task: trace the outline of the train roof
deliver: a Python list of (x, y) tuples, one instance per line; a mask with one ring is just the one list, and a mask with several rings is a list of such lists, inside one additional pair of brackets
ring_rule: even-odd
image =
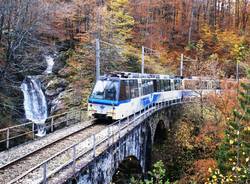
[(134, 79), (138, 78), (151, 79), (167, 79), (180, 78), (181, 80), (181, 77), (177, 76), (164, 75), (158, 74), (145, 74), (129, 72), (124, 72), (116, 71), (111, 73), (110, 73), (103, 76), (103, 77), (112, 78), (124, 78), (129, 79), (134, 78)]
[(197, 76), (191, 76), (183, 79), (186, 80), (218, 80), (211, 77)]

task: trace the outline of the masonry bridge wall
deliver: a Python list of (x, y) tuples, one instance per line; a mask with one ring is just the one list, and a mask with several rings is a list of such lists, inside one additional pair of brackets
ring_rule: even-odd
[(143, 173), (147, 172), (151, 165), (151, 157), (152, 145), (154, 144), (154, 140), (158, 133), (157, 131), (159, 124), (161, 124), (160, 128), (165, 130), (171, 127), (175, 120), (180, 117), (181, 110), (182, 106), (179, 104), (174, 106), (168, 107), (160, 110), (154, 113), (129, 132), (124, 136), (120, 138), (117, 142), (113, 144), (109, 147), (101, 154), (94, 159), (83, 168), (79, 171), (81, 172), (75, 173), (74, 177), (68, 179), (65, 183), (74, 184), (74, 183), (83, 184), (107, 184), (112, 181), (112, 177), (115, 173), (121, 162), (128, 157), (132, 156), (137, 159), (140, 164)]

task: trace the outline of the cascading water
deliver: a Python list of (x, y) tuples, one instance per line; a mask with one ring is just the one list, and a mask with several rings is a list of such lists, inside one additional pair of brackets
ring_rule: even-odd
[[(47, 104), (45, 96), (42, 90), (41, 83), (38, 77), (39, 76), (27, 76), (21, 85), (21, 90), (23, 91), (24, 97), (24, 107), (26, 119), (27, 119), (37, 124), (38, 130), (37, 136), (43, 136), (46, 134), (45, 123), (46, 120), (48, 116), (47, 108)], [(46, 56), (47, 66), (47, 68), (45, 72), (43, 72), (47, 74), (52, 73), (52, 69), (54, 64), (54, 59), (50, 56)]]
[(54, 59), (50, 56), (45, 56), (45, 57), (47, 64), (47, 68), (44, 73), (49, 74), (51, 74), (53, 70), (52, 71), (54, 63)]
[(27, 119), (30, 120), (38, 125), (38, 136), (42, 136), (46, 133), (43, 127), (43, 125), (45, 122), (47, 118), (47, 104), (45, 96), (41, 88), (41, 83), (37, 77), (35, 76), (29, 76), (24, 79), (24, 80), (21, 86), (24, 96), (24, 104), (25, 114)]

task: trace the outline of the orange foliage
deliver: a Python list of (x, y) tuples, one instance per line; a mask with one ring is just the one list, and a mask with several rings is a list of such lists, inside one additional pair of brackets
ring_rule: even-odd
[(198, 160), (194, 162), (193, 167), (191, 169), (194, 174), (192, 178), (193, 181), (200, 181), (197, 183), (205, 183), (207, 179), (210, 175), (209, 170), (208, 172), (209, 168), (214, 169), (217, 167), (216, 161), (213, 159), (201, 159), (203, 160)]
[(204, 123), (203, 127), (202, 127), (199, 135), (197, 137), (196, 135), (195, 142), (196, 144), (201, 146), (205, 149), (208, 149), (214, 151), (217, 147), (221, 140), (224, 136), (224, 128), (225, 128), (223, 124), (216, 124), (210, 121), (205, 123)]
[(187, 172), (185, 177), (181, 178), (178, 182), (178, 184), (183, 184), (192, 183), (192, 181), (198, 184), (203, 184), (208, 180), (206, 179), (210, 176), (209, 169), (209, 168), (214, 169), (217, 167), (216, 161), (214, 159), (208, 158), (210, 159), (202, 159), (194, 161), (193, 165), (192, 166)]
[(219, 110), (222, 116), (223, 120), (226, 120), (231, 117), (232, 113), (232, 111), (237, 105), (237, 93), (236, 88), (237, 90), (237, 83), (234, 81), (230, 80), (226, 81), (226, 80), (221, 82), (221, 87), (223, 90), (223, 92), (221, 94), (211, 95), (208, 97), (211, 104), (212, 104), (216, 107), (215, 108)]

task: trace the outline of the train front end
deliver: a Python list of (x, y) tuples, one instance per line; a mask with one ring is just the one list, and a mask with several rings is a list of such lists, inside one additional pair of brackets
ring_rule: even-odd
[(118, 99), (119, 97), (119, 79), (117, 78), (111, 78), (101, 77), (96, 83), (94, 88), (88, 100), (88, 116), (97, 118), (98, 119), (110, 119), (114, 120), (118, 119), (117, 117), (116, 108), (115, 108), (119, 103)]

